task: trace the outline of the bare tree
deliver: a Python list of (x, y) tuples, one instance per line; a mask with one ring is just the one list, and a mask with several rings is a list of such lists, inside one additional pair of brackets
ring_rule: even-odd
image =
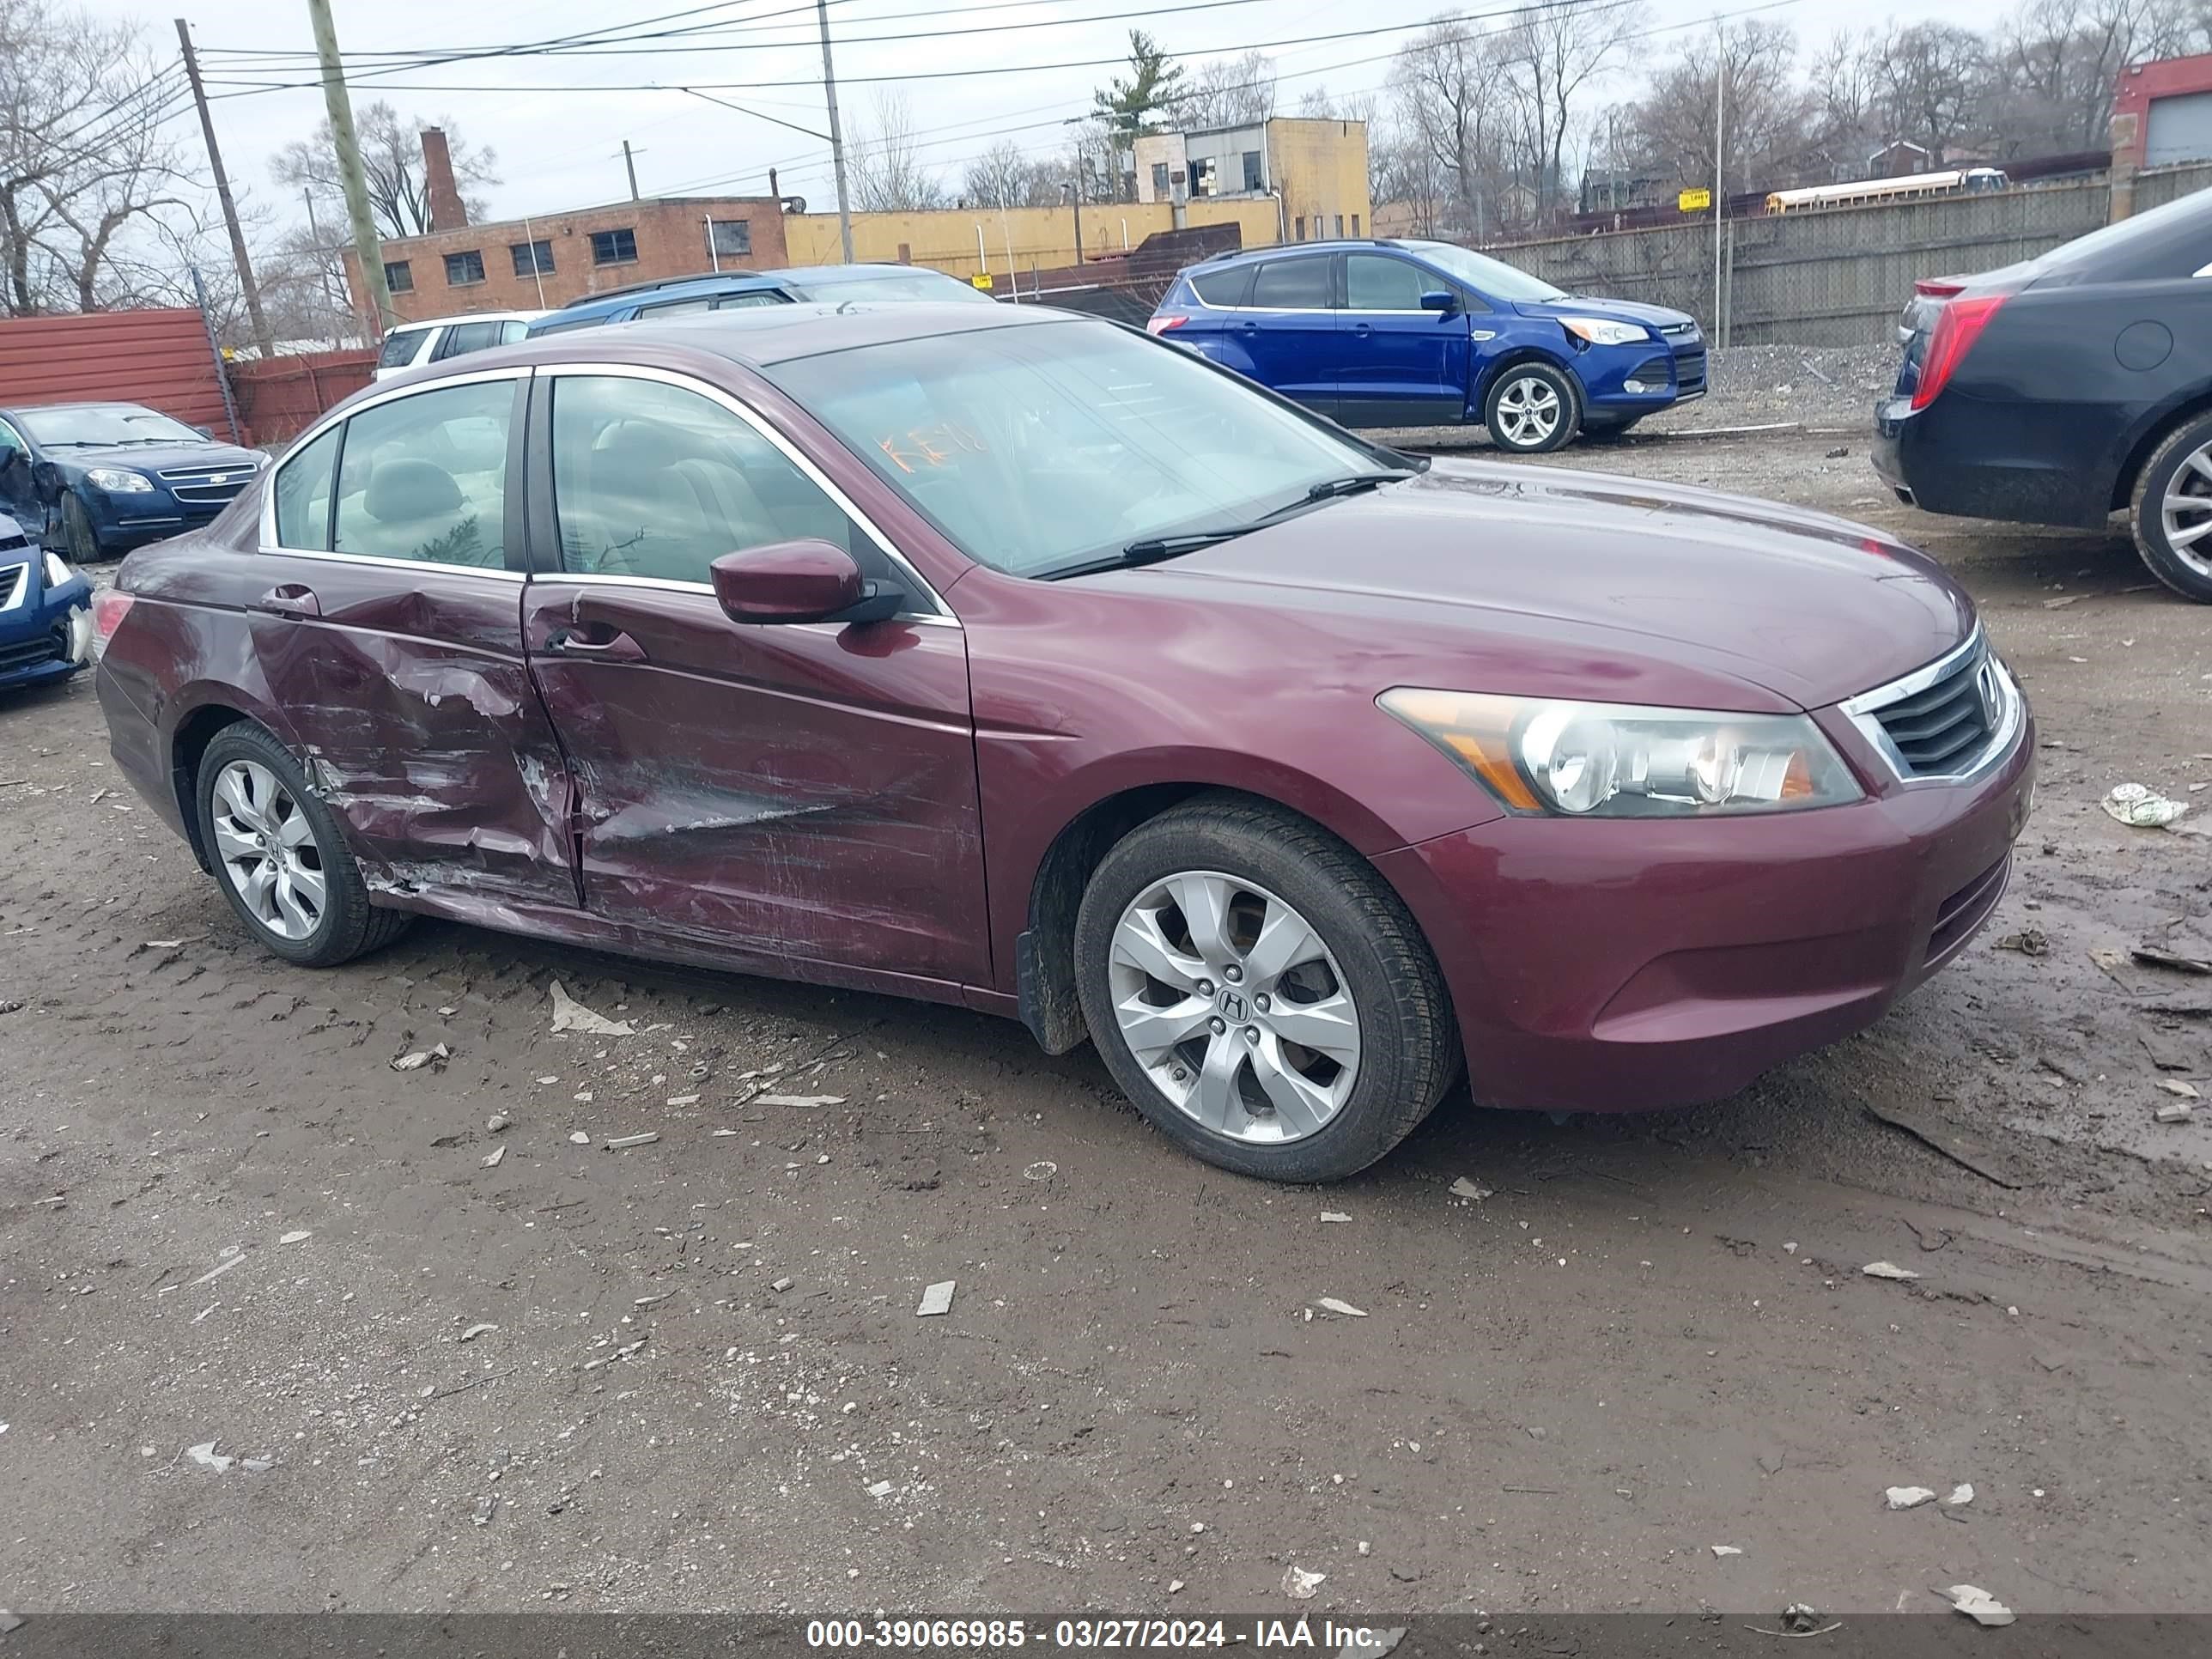
[(1730, 191), (1794, 184), (1808, 170), (1821, 117), (1819, 99), (1793, 74), (1796, 37), (1787, 25), (1753, 20), (1716, 32), (1697, 31), (1678, 46), (1674, 58), (1655, 73), (1651, 94), (1626, 110), (1617, 135), (1638, 168), (1683, 185), (1712, 180), (1716, 159), (1717, 75), (1725, 63), (1726, 137)]
[(192, 216), (203, 193), (161, 126), (179, 90), (179, 74), (148, 46), (136, 24), (100, 22), (38, 0), (0, 0), (0, 305), (9, 315), (104, 308), (146, 297), (149, 255), (193, 232)]
[(1066, 170), (1048, 161), (1035, 159), (1012, 141), (1002, 139), (968, 164), (963, 172), (960, 195), (964, 205), (995, 207), (1044, 207), (1056, 204), (1060, 198), (1060, 186), (1067, 177)]
[(1516, 63), (1516, 90), (1523, 109), (1539, 214), (1545, 210), (1562, 179), (1567, 140), (1590, 86), (1609, 69), (1630, 40), (1644, 28), (1647, 14), (1640, 4), (1632, 3), (1599, 9), (1576, 0), (1542, 0), (1508, 31), (1508, 48)]
[(1437, 191), (1433, 216), (1455, 233), (1482, 242), (1496, 226), (1498, 191), (1508, 175), (1507, 133), (1512, 113), (1511, 62), (1499, 48), (1499, 38), (1467, 22), (1440, 18), (1397, 53), (1389, 81), (1401, 141), (1419, 154), (1404, 172)]
[[(495, 150), (470, 144), (449, 118), (402, 118), (390, 103), (380, 100), (356, 112), (356, 122), (373, 216), (381, 235), (399, 238), (418, 235), (430, 229), (429, 202), (421, 148), (422, 131), (435, 125), (445, 132), (457, 182), (471, 218), (485, 218), (488, 206), (480, 191), (501, 184)], [(269, 163), (273, 180), (292, 195), (308, 192), (330, 223), (342, 223), (345, 210), (329, 124), (325, 120), (309, 138), (287, 143)]]
[(1267, 120), (1277, 112), (1277, 75), (1272, 60), (1263, 52), (1251, 50), (1234, 58), (1212, 60), (1190, 72), (1171, 110), (1173, 118), (1185, 131), (1255, 125)]
[(940, 181), (921, 161), (910, 109), (902, 92), (881, 89), (875, 97), (872, 123), (862, 127), (848, 149), (855, 206), (866, 212), (903, 212), (934, 209), (947, 205), (948, 197)]
[(1885, 142), (1911, 141), (1927, 150), (1932, 161), (1941, 163), (1947, 150), (1972, 129), (1976, 114), (1976, 98), (1987, 69), (1983, 38), (1957, 25), (1927, 21), (1905, 27), (1888, 27), (1874, 51), (1873, 70), (1879, 107), (1886, 120)]
[(2184, 0), (2026, 0), (1997, 24), (1990, 46), (1979, 122), (2002, 155), (2101, 148), (2107, 134), (2116, 79), (2129, 64), (2189, 51), (2194, 33)]

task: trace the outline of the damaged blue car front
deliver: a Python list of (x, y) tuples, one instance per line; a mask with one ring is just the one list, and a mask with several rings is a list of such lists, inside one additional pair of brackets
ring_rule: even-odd
[(61, 680), (78, 672), (89, 659), (93, 636), (90, 582), (58, 554), (45, 550), (27, 537), (14, 520), (0, 515), (0, 690)]

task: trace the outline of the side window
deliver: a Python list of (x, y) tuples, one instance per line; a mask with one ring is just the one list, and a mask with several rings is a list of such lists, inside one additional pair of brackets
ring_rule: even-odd
[(378, 368), (403, 368), (412, 361), (424, 337), (425, 330), (415, 329), (393, 331), (387, 336), (378, 359)]
[(708, 311), (714, 303), (709, 296), (673, 301), (641, 307), (638, 314), (641, 317), (652, 317)]
[(775, 289), (757, 289), (725, 295), (715, 302), (715, 309), (734, 309), (785, 303), (785, 296)]
[(702, 395), (657, 382), (613, 376), (563, 376), (552, 381), (552, 477), (564, 569), (581, 574), (634, 575), (706, 584), (713, 561), (730, 552), (785, 540), (819, 538), (850, 550), (871, 576), (888, 574), (881, 553), (817, 485), (748, 423)]
[(0, 422), (0, 468), (4, 468), (17, 454), (27, 454), (27, 448), (19, 435), (6, 422)]
[(1384, 255), (1352, 253), (1346, 258), (1347, 308), (1354, 311), (1419, 311), (1421, 294), (1427, 289), (1445, 287), (1443, 278), (1428, 279), (1421, 270), (1409, 262)]
[(1330, 310), (1330, 261), (1324, 257), (1267, 262), (1259, 267), (1249, 303), (1254, 308), (1285, 310)]
[(365, 410), (348, 422), (337, 487), (336, 550), (395, 559), (503, 568), (504, 491), (515, 380), (500, 380), (427, 391)]
[(501, 325), (500, 339), (501, 343), (515, 343), (527, 337), (530, 325), (526, 321), (516, 319), (510, 319)]
[(496, 321), (448, 325), (434, 356), (434, 361), (442, 361), (499, 344), (501, 325)]
[(1195, 276), (1191, 278), (1192, 288), (1203, 303), (1216, 307), (1238, 307), (1247, 304), (1254, 275), (1254, 268), (1248, 265)]
[(332, 477), (343, 424), (340, 422), (285, 459), (274, 481), (275, 537), (277, 546), (304, 551), (328, 551), (331, 546), (331, 505)]

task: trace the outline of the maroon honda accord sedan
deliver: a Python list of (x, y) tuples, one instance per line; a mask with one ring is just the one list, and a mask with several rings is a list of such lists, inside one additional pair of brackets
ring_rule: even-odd
[(304, 966), (333, 965), (389, 939), (416, 913), (651, 957), (896, 994), (1017, 1017), (1054, 1053), (1090, 1038), (1141, 1112), (1186, 1149), (1237, 1171), (1302, 1182), (1348, 1176), (1389, 1151), (1463, 1073), (1478, 1103), (1620, 1110), (1714, 1099), (1796, 1054), (1861, 1029), (1960, 950), (1996, 904), (2030, 794), (2034, 744), (2027, 709), (1959, 589), (1923, 556), (1844, 521), (1693, 489), (1517, 465), (1419, 462), (1364, 441), (1174, 347), (1099, 321), (1025, 307), (767, 308), (549, 338), (381, 384), (329, 414), (207, 530), (134, 553), (98, 610), (99, 687), (118, 761), (268, 950)]

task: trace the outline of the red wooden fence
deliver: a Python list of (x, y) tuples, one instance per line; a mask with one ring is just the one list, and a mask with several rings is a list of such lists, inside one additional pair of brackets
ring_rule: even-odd
[(234, 394), (249, 443), (265, 446), (289, 441), (333, 405), (371, 383), (377, 352), (371, 347), (283, 356), (263, 361), (234, 361), (229, 366)]
[(225, 403), (201, 315), (195, 308), (173, 308), (21, 319), (0, 322), (0, 406), (41, 403), (112, 400), (145, 404), (185, 422), (228, 436)]

